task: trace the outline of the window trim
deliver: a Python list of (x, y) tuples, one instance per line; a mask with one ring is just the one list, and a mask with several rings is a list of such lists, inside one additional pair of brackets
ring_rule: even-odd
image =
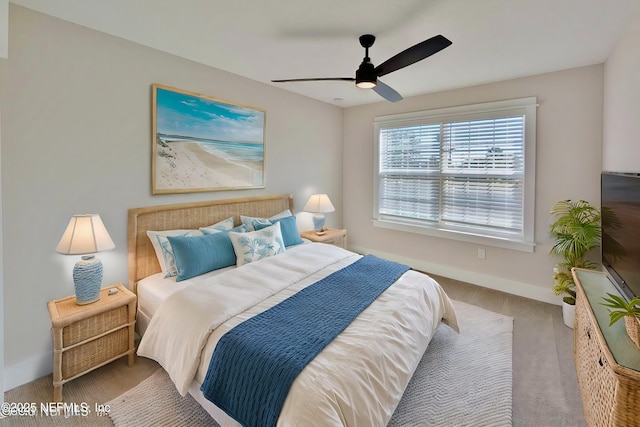
[[(515, 99), (475, 104), (375, 117), (374, 122), (373, 212), (372, 223), (376, 227), (444, 238), (477, 244), (498, 247), (533, 253), (535, 246), (534, 236), (535, 192), (536, 112), (538, 104), (535, 96)], [(483, 234), (473, 231), (446, 229), (435, 225), (431, 226), (410, 219), (381, 215), (378, 210), (380, 152), (379, 151), (380, 127), (420, 125), (438, 123), (444, 120), (472, 120), (500, 116), (500, 112), (517, 111), (525, 115), (524, 182), (523, 213), (523, 225), (522, 238), (490, 233)]]

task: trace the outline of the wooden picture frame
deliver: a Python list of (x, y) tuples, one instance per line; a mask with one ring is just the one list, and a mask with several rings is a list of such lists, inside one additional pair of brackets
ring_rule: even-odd
[(265, 150), (265, 132), (266, 110), (237, 104), (196, 93), (178, 89), (159, 84), (152, 84), (152, 194), (184, 193), (264, 188)]

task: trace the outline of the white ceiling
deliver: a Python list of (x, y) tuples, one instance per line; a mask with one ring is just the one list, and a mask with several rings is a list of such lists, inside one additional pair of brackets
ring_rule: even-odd
[(378, 38), (369, 52), (375, 66), (402, 50), (440, 33), (454, 42), (452, 46), (420, 62), (381, 78), (405, 97), (604, 62), (627, 23), (629, 16), (640, 8), (638, 0), (256, 0), (9, 0), (16, 4), (97, 30), (329, 103), (343, 107), (384, 101), (371, 90), (357, 88), (350, 82), (271, 83), (270, 79), (312, 77), (353, 77), (365, 53), (357, 40), (361, 34), (372, 33)]

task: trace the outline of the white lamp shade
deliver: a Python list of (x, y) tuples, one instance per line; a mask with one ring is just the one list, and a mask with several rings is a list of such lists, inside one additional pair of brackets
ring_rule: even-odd
[(61, 239), (56, 248), (56, 252), (69, 255), (77, 255), (90, 254), (108, 250), (115, 248), (115, 245), (111, 238), (98, 214), (85, 214), (83, 215), (73, 215)]
[(326, 213), (336, 211), (330, 200), (326, 194), (313, 194), (309, 199), (302, 210), (306, 212), (319, 213)]

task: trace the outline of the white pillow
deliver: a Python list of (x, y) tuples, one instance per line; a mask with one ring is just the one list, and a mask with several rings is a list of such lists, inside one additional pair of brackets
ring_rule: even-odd
[(162, 271), (165, 278), (171, 277), (177, 275), (177, 270), (173, 251), (168, 239), (167, 236), (199, 236), (204, 234), (198, 230), (174, 230), (154, 231), (148, 230), (147, 234), (152, 244)]
[(231, 240), (237, 259), (236, 265), (239, 266), (285, 252), (285, 247), (280, 228), (280, 222), (260, 230), (243, 233), (229, 232), (229, 236)]
[(273, 220), (291, 216), (294, 214), (288, 209), (287, 209), (267, 219), (265, 218), (253, 217), (245, 216), (241, 215), (240, 218), (242, 223), (248, 227), (250, 231), (256, 231), (256, 225), (268, 225), (272, 222), (268, 220)]

